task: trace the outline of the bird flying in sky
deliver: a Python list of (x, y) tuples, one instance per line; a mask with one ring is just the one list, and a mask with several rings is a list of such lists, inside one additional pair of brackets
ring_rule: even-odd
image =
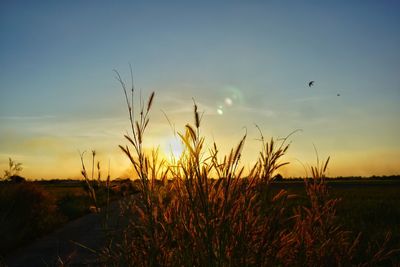
[(314, 85), (314, 81), (310, 81), (308, 84), (309, 88), (310, 87)]

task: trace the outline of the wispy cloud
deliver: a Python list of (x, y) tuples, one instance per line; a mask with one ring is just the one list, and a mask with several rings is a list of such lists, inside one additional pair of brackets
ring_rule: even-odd
[(8, 116), (6, 117), (1, 117), (0, 120), (3, 119), (0, 131), (5, 133), (9, 130), (13, 132), (23, 133), (25, 135), (45, 136), (64, 137), (114, 137), (126, 129), (128, 129), (128, 119), (119, 117), (97, 118), (73, 118), (50, 116), (37, 116), (33, 117), (27, 116)]
[(239, 106), (238, 109), (241, 112), (247, 113), (249, 115), (254, 115), (254, 114), (264, 117), (272, 118), (277, 116), (277, 112), (273, 110), (269, 109), (261, 108), (246, 106)]
[(39, 116), (0, 116), (0, 120), (10, 120), (27, 121), (31, 121), (46, 120), (53, 119), (57, 117), (53, 115), (41, 115)]

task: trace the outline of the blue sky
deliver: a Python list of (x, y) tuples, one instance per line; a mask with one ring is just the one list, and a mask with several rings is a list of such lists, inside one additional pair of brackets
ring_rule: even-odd
[[(332, 156), (332, 162), (329, 171), (331, 175), (357, 175), (392, 174), (400, 172), (400, 142), (397, 137), (399, 132), (400, 98), (400, 4), (396, 1), (220, 1), (123, 1), (116, 3), (100, 1), (2, 1), (0, 7), (0, 168), (6, 165), (9, 156), (25, 164), (24, 174), (30, 178), (71, 177), (79, 176), (79, 158), (76, 150), (97, 149), (105, 162), (111, 158), (115, 176), (121, 175), (128, 166), (116, 145), (124, 143), (122, 135), (129, 128), (122, 92), (111, 71), (116, 68), (129, 81), (129, 62), (133, 67), (136, 87), (146, 95), (155, 90), (156, 96), (149, 133), (148, 145), (159, 144), (166, 149), (171, 141), (171, 130), (161, 111), (166, 112), (179, 130), (192, 118), (191, 109), (193, 96), (204, 111), (203, 132), (210, 140), (214, 139), (227, 149), (237, 143), (246, 126), (249, 134), (244, 160), (245, 165), (254, 159), (258, 147), (256, 122), (267, 136), (283, 137), (296, 129), (304, 130), (293, 137), (293, 143), (287, 159), (293, 162), (284, 175), (304, 175), (297, 161), (307, 164), (315, 162), (314, 143), (322, 156)], [(308, 88), (307, 82), (315, 79), (315, 87)]]

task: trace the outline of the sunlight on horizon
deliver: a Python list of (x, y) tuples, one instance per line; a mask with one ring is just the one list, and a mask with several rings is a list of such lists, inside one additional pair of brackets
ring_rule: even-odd
[(160, 147), (166, 158), (177, 157), (183, 152), (178, 139), (171, 137), (171, 128), (163, 113), (167, 114), (173, 124), (183, 130), (187, 123), (193, 123), (193, 100), (197, 103), (202, 115), (202, 131), (208, 143), (215, 140), (225, 154), (237, 145), (244, 133), (248, 133), (241, 164), (246, 167), (256, 160), (259, 149), (259, 134), (254, 125), (259, 125), (266, 138), (284, 136), (297, 129), (303, 129), (302, 133), (294, 137), (286, 158), (292, 163), (281, 172), (286, 176), (304, 176), (304, 171), (298, 161), (311, 165), (315, 162), (314, 143), (324, 157), (331, 156), (330, 174), (334, 176), (360, 175), (364, 176), (400, 174), (399, 106), (400, 32), (399, 2), (368, 1), (364, 3), (337, 1), (321, 4), (310, 1), (288, 4), (277, 2), (174, 2), (140, 3), (133, 1), (116, 5), (106, 2), (78, 2), (20, 3), (12, 1), (2, 5), (0, 12), (2, 32), (0, 46), (0, 170), (6, 169), (9, 157), (25, 166), (21, 174), (31, 178), (80, 178), (79, 151), (97, 149), (104, 165), (111, 158), (112, 176), (119, 177), (129, 173), (129, 165), (117, 145), (126, 145), (123, 135), (130, 129), (123, 92), (112, 69), (118, 70), (129, 88), (131, 82), (130, 63), (138, 101), (141, 94), (144, 99), (154, 90), (156, 95), (148, 129), (145, 137), (146, 147)]

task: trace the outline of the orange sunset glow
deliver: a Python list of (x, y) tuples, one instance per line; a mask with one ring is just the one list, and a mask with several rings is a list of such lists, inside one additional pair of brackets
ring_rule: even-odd
[(79, 266), (164, 267), (172, 266), (217, 267), (302, 266), (306, 267), (377, 266), (400, 266), (400, 1), (390, 0), (280, 1), (276, 0), (162, 1), (125, 0), (109, 1), (1, 0), (0, 8), (0, 267)]
[[(117, 146), (126, 144), (123, 136), (130, 128), (123, 92), (112, 70), (117, 69), (127, 84), (131, 82), (129, 63), (133, 65), (133, 78), (136, 89), (135, 100), (138, 107), (140, 95), (145, 99), (153, 90), (156, 94), (145, 141), (146, 149), (159, 147), (164, 155), (179, 155), (180, 141), (177, 132), (184, 132), (185, 125), (193, 121), (193, 98), (203, 114), (201, 131), (209, 147), (215, 139), (223, 152), (227, 152), (238, 143), (247, 130), (247, 137), (241, 164), (248, 167), (256, 160), (260, 146), (257, 123), (265, 137), (281, 138), (296, 130), (302, 129), (290, 138), (291, 146), (286, 156), (290, 164), (281, 171), (287, 177), (306, 177), (303, 166), (316, 162), (315, 146), (322, 157), (332, 156), (328, 176), (357, 176), (392, 175), (400, 173), (399, 110), (399, 63), (397, 17), (390, 8), (380, 7), (377, 12), (373, 5), (343, 7), (339, 4), (329, 7), (294, 4), (284, 9), (281, 5), (256, 3), (207, 6), (192, 4), (150, 5), (138, 4), (109, 8), (107, 4), (88, 5), (83, 8), (68, 5), (44, 4), (23, 6), (18, 4), (2, 5), (1, 79), (0, 132), (0, 168), (7, 169), (8, 157), (24, 164), (23, 175), (29, 179), (80, 178), (80, 161), (78, 151), (98, 150), (98, 158), (105, 167), (110, 162), (112, 177), (123, 177), (130, 164)], [(53, 10), (64, 9), (59, 17)], [(157, 19), (150, 18), (147, 14), (155, 14)]]

